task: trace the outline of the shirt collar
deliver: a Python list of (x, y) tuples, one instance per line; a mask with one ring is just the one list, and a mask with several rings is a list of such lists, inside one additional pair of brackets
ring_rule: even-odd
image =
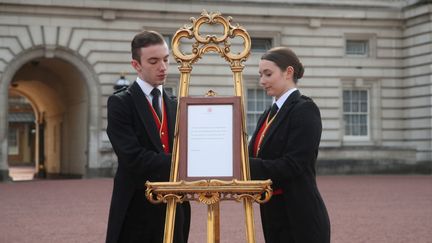
[[(137, 77), (136, 81), (140, 87), (141, 89), (147, 97), (151, 97), (153, 96), (149, 93), (154, 89), (154, 87), (145, 81)], [(163, 88), (163, 85), (160, 85), (155, 88), (158, 88), (160, 91), (162, 95)]]
[(276, 103), (277, 107), (278, 105), (279, 110), (285, 102), (292, 93), (297, 90), (297, 88), (294, 88), (290, 89), (283, 94), (276, 102), (274, 98), (273, 104), (274, 103)]

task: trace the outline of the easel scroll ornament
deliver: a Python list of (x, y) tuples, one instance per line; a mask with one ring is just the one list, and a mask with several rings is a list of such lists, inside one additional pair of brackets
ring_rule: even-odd
[[(241, 125), (240, 145), (241, 161), (241, 180), (234, 179), (229, 181), (218, 180), (211, 178), (195, 181), (178, 181), (179, 173), (179, 166), (181, 153), (179, 143), (179, 118), (184, 111), (178, 105), (171, 167), (170, 182), (147, 182), (146, 196), (152, 203), (167, 203), (167, 211), (165, 225), (164, 243), (173, 243), (173, 238), (176, 203), (195, 200), (208, 205), (207, 232), (207, 243), (219, 243), (219, 203), (223, 200), (235, 200), (244, 202), (247, 243), (255, 243), (255, 237), (252, 202), (265, 203), (272, 197), (271, 180), (252, 181), (250, 176), (245, 115), (243, 96), (242, 73), (244, 67), (243, 62), (250, 56), (251, 40), (246, 30), (237, 24), (236, 26), (231, 24), (232, 17), (225, 18), (218, 12), (209, 13), (204, 10), (199, 19), (191, 18), (192, 25), (186, 25), (178, 30), (173, 37), (172, 44), (172, 50), (174, 57), (179, 64), (180, 77), (179, 98), (188, 97), (188, 92), (192, 67), (206, 52), (216, 52), (230, 64), (233, 76), (235, 95), (240, 97)], [(219, 36), (215, 35), (200, 36), (200, 29), (203, 24), (214, 25), (223, 25), (223, 34)], [(230, 40), (237, 37), (243, 38), (243, 50), (238, 53), (232, 53)], [(183, 38), (194, 41), (192, 45), (192, 52), (188, 54), (183, 53), (179, 47)], [(207, 98), (212, 99), (213, 94)]]

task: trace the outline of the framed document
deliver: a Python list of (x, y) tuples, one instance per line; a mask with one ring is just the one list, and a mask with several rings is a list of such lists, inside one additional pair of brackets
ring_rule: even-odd
[(241, 179), (241, 120), (240, 97), (209, 97), (205, 98), (187, 97), (180, 98), (179, 137), (179, 179), (189, 181), (203, 179), (218, 179), (222, 180)]

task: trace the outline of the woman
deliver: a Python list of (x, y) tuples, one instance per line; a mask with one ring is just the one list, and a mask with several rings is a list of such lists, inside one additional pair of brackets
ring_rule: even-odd
[(250, 164), (252, 179), (271, 179), (273, 183), (273, 196), (269, 202), (261, 205), (261, 216), (264, 234), (266, 243), (330, 243), (330, 224), (326, 208), (316, 184), (316, 172), (315, 167), (322, 129), (320, 113), (315, 103), (309, 98), (300, 94), (296, 87), (298, 80), (303, 76), (304, 68), (295, 53), (288, 48), (278, 47), (270, 50), (263, 55), (259, 63), (260, 83), (268, 95), (274, 97), (274, 103), (271, 109), (266, 110), (261, 116), (249, 145), (250, 157)]

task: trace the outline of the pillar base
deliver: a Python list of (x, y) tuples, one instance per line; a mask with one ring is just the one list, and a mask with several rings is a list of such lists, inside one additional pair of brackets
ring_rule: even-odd
[(83, 177), (88, 178), (96, 178), (107, 177), (111, 178), (113, 177), (115, 173), (112, 168), (87, 168), (86, 175)]
[(317, 163), (317, 173), (321, 175), (335, 175), (342, 174), (340, 175), (355, 174), (419, 174), (432, 175), (432, 161), (418, 161), (414, 163), (408, 163), (403, 161), (381, 160), (319, 160)]
[(9, 175), (9, 170), (0, 170), (0, 182), (5, 182), (12, 181), (12, 180)]

